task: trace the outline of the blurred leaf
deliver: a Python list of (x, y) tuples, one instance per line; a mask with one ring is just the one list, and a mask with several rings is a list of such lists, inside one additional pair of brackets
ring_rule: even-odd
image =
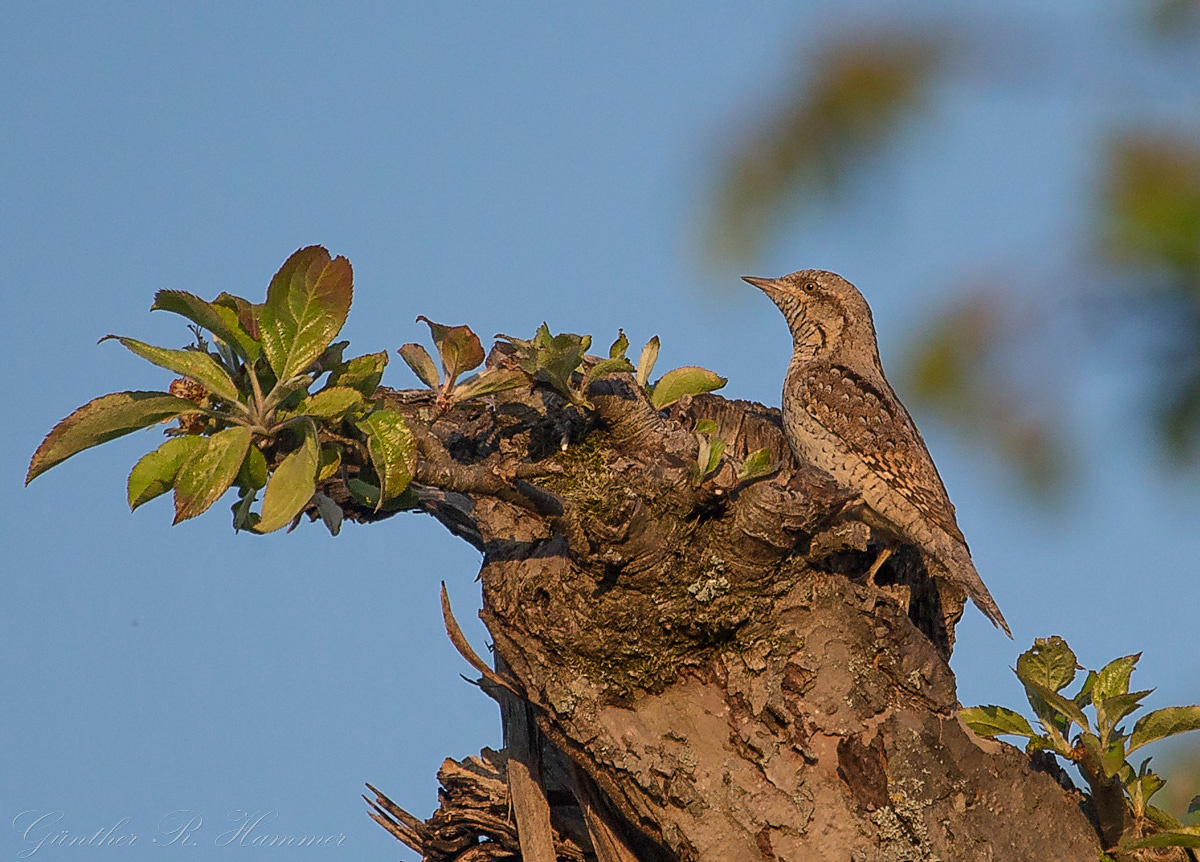
[(1195, 36), (1200, 26), (1200, 0), (1153, 0), (1149, 4), (1150, 22), (1157, 35), (1165, 39), (1176, 39), (1190, 35)]
[(279, 380), (286, 380), (304, 371), (325, 349), (342, 329), (351, 305), (353, 289), (352, 269), (348, 259), (340, 256), (331, 260), (328, 252), (320, 246), (310, 246), (296, 251), (284, 264), (271, 281), (259, 320), (264, 351)]
[(655, 409), (664, 409), (686, 395), (694, 395), (719, 389), (727, 383), (726, 379), (705, 368), (693, 366), (685, 366), (666, 373), (655, 385), (650, 400)]
[(713, 419), (701, 419), (696, 424), (695, 431), (700, 434), (715, 434), (718, 430), (718, 425)]
[(254, 529), (260, 533), (269, 533), (290, 524), (309, 503), (313, 496), (319, 460), (319, 452), (316, 427), (312, 420), (303, 420), (292, 427), (301, 434), (300, 446), (286, 455), (271, 475), (264, 492), (260, 519)]
[(193, 436), (170, 438), (156, 449), (146, 454), (135, 464), (128, 478), (127, 495), (131, 511), (166, 492), (171, 490), (180, 467), (204, 438)]
[(197, 445), (179, 469), (174, 485), (175, 513), (173, 524), (198, 516), (212, 506), (229, 488), (238, 474), (251, 443), (252, 433), (249, 427), (238, 426), (218, 432)]
[(1179, 140), (1132, 133), (1117, 140), (1111, 152), (1107, 187), (1104, 195), (1102, 252), (1116, 265), (1129, 267), (1149, 267), (1160, 270), (1194, 292), (1200, 285), (1200, 146)]
[(1053, 398), (1040, 398), (1034, 384), (1015, 379), (1006, 360), (1028, 349), (1022, 339), (1023, 330), (999, 287), (966, 298), (933, 319), (911, 348), (902, 375), (902, 389), (911, 395), (909, 402), (932, 412), (973, 443), (987, 442), (1018, 470), (1027, 488), (1045, 497), (1061, 489), (1068, 468), (1068, 454), (1054, 430), (1062, 424), (1060, 403)]
[(101, 396), (87, 403), (59, 422), (44, 439), (32, 457), (25, 481), (26, 485), (39, 475), (78, 452), (170, 418), (200, 411), (194, 402), (167, 393), (148, 391), (126, 391)]
[(1024, 717), (1015, 711), (999, 706), (990, 705), (961, 709), (960, 715), (965, 723), (978, 735), (989, 738), (1004, 735), (1015, 735), (1032, 738), (1037, 735)]
[(181, 350), (158, 347), (130, 338), (107, 334), (99, 341), (116, 340), (132, 352), (154, 364), (196, 381), (209, 391), (231, 404), (239, 403), (240, 393), (229, 375), (208, 353), (198, 350)]
[(398, 352), (416, 376), (428, 387), (436, 390), (440, 384), (440, 376), (432, 359), (424, 347), (416, 343), (406, 343), (399, 348)]
[(737, 142), (730, 160), (722, 169), (706, 247), (742, 261), (752, 258), (766, 239), (766, 233), (795, 202), (839, 189), (850, 170), (879, 153), (922, 108), (942, 53), (941, 46), (930, 38), (891, 32), (868, 38), (857, 33), (848, 38), (830, 40), (814, 57), (810, 73), (762, 120), (751, 124), (752, 133)]

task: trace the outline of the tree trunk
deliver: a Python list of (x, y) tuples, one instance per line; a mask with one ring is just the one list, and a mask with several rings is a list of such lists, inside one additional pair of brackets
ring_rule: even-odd
[[(494, 641), (498, 671), (487, 670), (481, 685), (524, 719), (520, 747), (508, 735), (513, 771), (496, 752), (443, 766), (442, 809), (424, 825), (378, 794), (376, 817), (429, 860), (540, 858), (578, 859), (711, 860), (1096, 860), (1100, 845), (1075, 793), (1064, 789), (1016, 748), (976, 738), (958, 719), (954, 679), (947, 662), (964, 599), (952, 586), (928, 579), (915, 548), (899, 548), (870, 586), (863, 577), (879, 548), (866, 525), (839, 515), (849, 497), (824, 474), (792, 460), (775, 409), (702, 395), (658, 413), (628, 376), (611, 376), (591, 384), (592, 411), (573, 406), (549, 388), (520, 389), (438, 415), (431, 393), (381, 391), (419, 437), (418, 506), (482, 551), (483, 619)], [(720, 469), (699, 483), (695, 422), (712, 418), (727, 446)], [(748, 454), (765, 446), (779, 468), (767, 477), (739, 483), (735, 471)], [(386, 516), (357, 507), (336, 481), (323, 489), (361, 521)], [(539, 835), (521, 835), (508, 811), (523, 815)]]

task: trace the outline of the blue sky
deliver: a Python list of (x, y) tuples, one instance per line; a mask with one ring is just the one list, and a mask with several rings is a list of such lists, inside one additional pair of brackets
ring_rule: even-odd
[[(357, 294), (345, 335), (361, 353), (426, 337), (415, 315), (491, 333), (530, 334), (540, 323), (609, 340), (623, 326), (636, 346), (660, 334), (660, 368), (701, 363), (730, 378), (724, 395), (776, 404), (790, 346), (782, 318), (764, 298), (698, 255), (697, 239), (714, 169), (741, 124), (759, 117), (808, 50), (840, 22), (911, 19), (917, 3), (604, 4), (587, 10), (575, 4), (91, 4), (8, 2), (0, 48), (0, 245), (10, 263), (4, 282), (6, 326), (0, 528), (7, 562), (1, 613), (0, 810), (8, 859), (27, 849), (20, 812), (63, 812), (58, 828), (85, 835), (121, 822), (138, 845), (104, 855), (149, 853), (172, 811), (202, 816), (201, 845), (236, 828), (238, 813), (276, 813), (267, 830), (347, 837), (327, 858), (394, 859), (401, 848), (366, 817), (359, 793), (368, 780), (423, 817), (433, 809), (439, 762), (500, 744), (496, 709), (458, 674), (469, 671), (443, 635), (436, 595), (443, 579), (477, 650), (487, 641), (477, 620), (479, 554), (421, 515), (328, 535), (318, 525), (264, 538), (232, 534), (226, 505), (174, 529), (166, 499), (129, 514), (123, 488), (130, 465), (157, 441), (149, 431), (80, 455), (21, 489), (28, 458), (50, 426), (91, 397), (118, 389), (165, 388), (170, 375), (97, 338), (111, 332), (176, 347), (190, 338), (177, 318), (147, 311), (156, 288), (262, 296), (271, 274), (296, 247), (317, 242), (353, 261)], [(1028, 3), (1010, 7), (1037, 60), (1001, 92), (964, 81), (939, 92), (937, 112), (841, 202), (781, 233), (749, 268), (765, 276), (817, 265), (847, 274), (872, 301), (886, 368), (950, 295), (955, 278), (1029, 248), (1028, 266), (1045, 275), (1055, 249), (1076, 239), (1097, 130), (1128, 106), (1079, 69), (1098, 52), (1121, 58), (1120, 16), (1079, 3), (1075, 20)], [(1137, 682), (1158, 688), (1152, 706), (1200, 701), (1194, 632), (1200, 589), (1193, 541), (1200, 500), (1195, 474), (1166, 477), (1136, 416), (1111, 410), (1134, 385), (1120, 367), (1104, 367), (1063, 393), (1087, 470), (1058, 511), (1034, 506), (994, 459), (918, 414), (982, 574), (1015, 630), (1015, 645), (968, 609), (954, 661), (962, 702), (1022, 703), (1009, 667), (1034, 637), (1062, 633), (1088, 665), (1144, 649)], [(1189, 97), (1165, 90), (1141, 110), (1170, 116)], [(416, 384), (397, 357), (383, 381), (399, 388)], [(921, 4), (926, 21), (962, 6)], [(61, 859), (67, 851), (44, 845), (36, 858)]]

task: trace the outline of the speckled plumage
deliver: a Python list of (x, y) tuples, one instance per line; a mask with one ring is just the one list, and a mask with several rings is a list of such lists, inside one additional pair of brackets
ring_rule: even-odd
[(745, 278), (765, 292), (783, 312), (793, 336), (793, 354), (784, 383), (782, 407), (785, 434), (797, 458), (829, 472), (834, 479), (860, 496), (864, 505), (899, 538), (916, 545), (935, 563), (933, 574), (960, 585), (989, 619), (1010, 633), (1002, 614), (976, 571), (947, 493), (919, 431), (889, 385), (882, 370), (870, 308), (856, 288), (836, 274), (818, 270), (804, 270), (776, 279)]

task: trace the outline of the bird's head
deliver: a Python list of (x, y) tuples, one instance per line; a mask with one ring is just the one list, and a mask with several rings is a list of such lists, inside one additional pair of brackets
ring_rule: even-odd
[(847, 347), (863, 345), (869, 350), (876, 350), (876, 338), (870, 309), (866, 301), (853, 285), (837, 274), (821, 270), (801, 270), (776, 279), (744, 277), (745, 281), (761, 289), (774, 302), (784, 315), (792, 333), (796, 352), (808, 360), (831, 354), (838, 355)]

